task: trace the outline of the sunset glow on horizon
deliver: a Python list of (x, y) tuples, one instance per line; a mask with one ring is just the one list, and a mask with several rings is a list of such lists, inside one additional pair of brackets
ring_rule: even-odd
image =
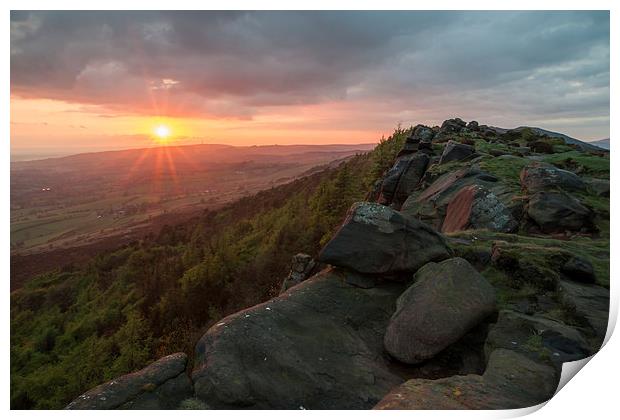
[[(71, 12), (11, 12), (11, 152), (53, 150), (64, 152), (146, 147), (166, 144), (220, 143), (229, 145), (374, 143), (398, 126), (424, 123), (433, 126), (452, 116), (508, 128), (524, 125), (538, 126), (588, 141), (609, 137), (609, 16), (607, 12), (271, 12)], [(532, 42), (518, 42), (525, 36)], [(510, 60), (503, 59), (510, 50)]]
[(154, 132), (155, 135), (160, 141), (165, 142), (168, 140), (171, 134), (170, 128), (166, 125), (159, 125), (155, 127)]

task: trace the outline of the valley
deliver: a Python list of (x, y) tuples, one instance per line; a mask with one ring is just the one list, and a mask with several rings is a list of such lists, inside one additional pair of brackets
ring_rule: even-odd
[(215, 209), (245, 196), (289, 182), (299, 177), (324, 169), (356, 154), (369, 150), (373, 144), (352, 145), (282, 146), (236, 147), (221, 145), (172, 146), (144, 149), (91, 153), (33, 161), (13, 162), (11, 166), (11, 248), (12, 262), (11, 279), (12, 289), (19, 286), (26, 278), (59, 266), (84, 259), (97, 252), (127, 243), (151, 233), (156, 233), (165, 225), (190, 219), (208, 209)]

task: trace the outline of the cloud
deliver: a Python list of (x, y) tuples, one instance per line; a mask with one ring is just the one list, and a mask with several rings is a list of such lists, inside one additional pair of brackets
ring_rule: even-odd
[(596, 118), (609, 115), (609, 12), (264, 12), (155, 12), (135, 11), (113, 12), (49, 12), (11, 12), (11, 88), (14, 95), (65, 100), (103, 108), (108, 112), (248, 119), (277, 106), (348, 102), (368, 111), (368, 104), (375, 104), (383, 113), (398, 116), (422, 115), (429, 119), (447, 117), (446, 111), (484, 116), (493, 115), (502, 120), (537, 118), (544, 114), (550, 118)]

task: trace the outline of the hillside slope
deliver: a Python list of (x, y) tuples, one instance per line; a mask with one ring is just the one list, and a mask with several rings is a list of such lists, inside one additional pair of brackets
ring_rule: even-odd
[(26, 162), (11, 162), (11, 255), (16, 257), (11, 272), (12, 290), (19, 287), (23, 280), (57, 267), (54, 263), (65, 264), (85, 258), (72, 258), (71, 255), (92, 256), (102, 251), (114, 249), (142, 236), (149, 231), (156, 233), (169, 217), (185, 220), (207, 208), (218, 209), (245, 196), (286, 183), (319, 170), (323, 166), (370, 150), (375, 145), (305, 145), (238, 147), (219, 145), (192, 145), (180, 146), (172, 144), (164, 147), (92, 153)]
[(596, 146), (606, 150), (610, 150), (610, 139), (608, 138), (604, 139), (603, 139), (591, 142), (590, 143)]
[(387, 168), (405, 138), (405, 131), (399, 130), (371, 153), (359, 155), (339, 165), (240, 200), (220, 210), (207, 213), (187, 223), (165, 227), (158, 236), (135, 242), (114, 252), (102, 253), (87, 264), (66, 266), (61, 270), (36, 277), (11, 294), (11, 407), (16, 408), (61, 408), (81, 392), (101, 382), (142, 367), (165, 354), (181, 351), (191, 354), (196, 340), (207, 327), (220, 318), (244, 307), (256, 304), (276, 295), (293, 255), (300, 251), (316, 254), (322, 243), (337, 226), (351, 203), (364, 197), (370, 181)]

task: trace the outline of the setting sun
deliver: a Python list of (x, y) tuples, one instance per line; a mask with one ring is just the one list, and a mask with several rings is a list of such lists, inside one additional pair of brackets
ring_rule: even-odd
[(165, 125), (160, 125), (156, 127), (155, 126), (154, 133), (159, 140), (163, 140), (167, 139), (170, 135), (171, 131), (169, 127)]

